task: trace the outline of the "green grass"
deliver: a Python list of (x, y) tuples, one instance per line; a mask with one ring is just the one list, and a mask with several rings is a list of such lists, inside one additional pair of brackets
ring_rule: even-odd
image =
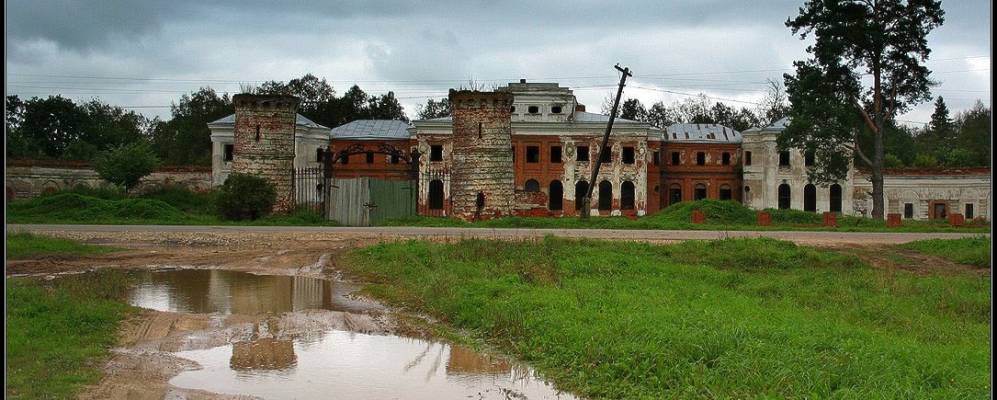
[(984, 236), (956, 239), (936, 239), (916, 241), (905, 244), (900, 246), (905, 248), (932, 255), (945, 258), (955, 262), (987, 268), (991, 267), (990, 253), (991, 247), (991, 242), (989, 238)]
[(20, 259), (41, 256), (75, 256), (101, 254), (116, 250), (110, 247), (83, 244), (73, 240), (52, 237), (24, 232), (9, 232), (6, 237), (7, 253), (7, 259)]
[(695, 241), (672, 245), (655, 245), (627, 242), (574, 241), (549, 237), (535, 242), (468, 240), (452, 243), (413, 241), (386, 243), (352, 251), (340, 266), (369, 283), (366, 292), (387, 302), (434, 316), (443, 323), (526, 360), (563, 389), (594, 398), (988, 398), (991, 389), (989, 336), (991, 288), (989, 277), (963, 275), (925, 276), (874, 269), (853, 257), (769, 239)]
[[(699, 200), (675, 204), (656, 213), (635, 219), (620, 217), (594, 217), (584, 221), (576, 217), (505, 217), (471, 223), (452, 218), (430, 217), (414, 217), (385, 221), (382, 225), (389, 226), (466, 227), (501, 228), (595, 229), (703, 230), (787, 230), (863, 232), (869, 231), (908, 232), (989, 232), (989, 226), (982, 224), (953, 228), (943, 221), (906, 221), (904, 226), (897, 228), (887, 228), (884, 221), (878, 221), (867, 218), (844, 216), (838, 217), (838, 227), (823, 227), (823, 215), (797, 210), (786, 210), (768, 209), (772, 217), (772, 226), (756, 226), (756, 211), (734, 201)], [(706, 224), (691, 224), (691, 216), (694, 209), (702, 210), (706, 218)]]
[(28, 278), (10, 278), (6, 279), (7, 325), (7, 376), (6, 397), (18, 399), (54, 398), (74, 398), (82, 386), (95, 383), (99, 380), (104, 359), (115, 342), (118, 323), (135, 310), (123, 300), (129, 280), (125, 272), (104, 270), (100, 272), (63, 277), (50, 281)]

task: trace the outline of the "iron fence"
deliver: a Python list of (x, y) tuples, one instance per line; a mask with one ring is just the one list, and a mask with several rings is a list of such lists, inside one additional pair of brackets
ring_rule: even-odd
[(327, 182), (323, 168), (296, 168), (292, 170), (292, 180), (294, 183), (294, 196), (295, 204), (299, 207), (307, 207), (325, 216), (325, 202), (328, 195)]

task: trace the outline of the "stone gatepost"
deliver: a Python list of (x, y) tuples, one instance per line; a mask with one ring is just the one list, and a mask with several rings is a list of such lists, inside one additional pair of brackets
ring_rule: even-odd
[(511, 215), (515, 201), (514, 172), (511, 133), (511, 110), (513, 99), (512, 93), (502, 92), (457, 91), (452, 89), (448, 94), (452, 112), (452, 125), (453, 139), (450, 195), (453, 215), (464, 220), (480, 219)]

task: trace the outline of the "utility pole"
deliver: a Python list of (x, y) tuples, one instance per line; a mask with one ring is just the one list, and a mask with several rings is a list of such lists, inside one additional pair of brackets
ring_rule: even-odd
[(587, 220), (590, 214), (592, 194), (600, 168), (602, 161), (604, 152), (608, 151), (607, 147), (609, 138), (617, 113), (620, 100), (626, 79), (633, 75), (628, 67), (622, 69), (618, 63), (614, 68), (622, 73), (617, 93), (599, 151), (598, 156), (592, 169), (592, 172), (587, 191), (582, 200), (582, 205), (580, 219)]

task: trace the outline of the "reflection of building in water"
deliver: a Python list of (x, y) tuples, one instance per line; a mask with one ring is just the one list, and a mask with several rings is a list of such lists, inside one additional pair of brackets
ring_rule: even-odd
[(292, 341), (266, 338), (249, 341), (233, 343), (232, 355), (230, 362), (230, 367), (235, 370), (261, 369), (274, 370), (286, 369), (294, 366), (297, 360)]
[(319, 308), (328, 309), (332, 308), (332, 297), (331, 282), (312, 278), (300, 277), (293, 277), (292, 288), (292, 304), (293, 310), (298, 310)]
[(448, 375), (496, 375), (507, 374), (511, 370), (511, 366), (507, 361), (490, 357), (467, 348), (459, 346), (450, 346), (449, 358), (446, 367), (446, 371)]
[(333, 309), (333, 284), (329, 281), (315, 278), (280, 276), (264, 276), (238, 272), (215, 270), (176, 270), (150, 273), (147, 281), (138, 286), (132, 296), (137, 305), (170, 311), (205, 313), (215, 312), (241, 314), (277, 313), (309, 309)]

